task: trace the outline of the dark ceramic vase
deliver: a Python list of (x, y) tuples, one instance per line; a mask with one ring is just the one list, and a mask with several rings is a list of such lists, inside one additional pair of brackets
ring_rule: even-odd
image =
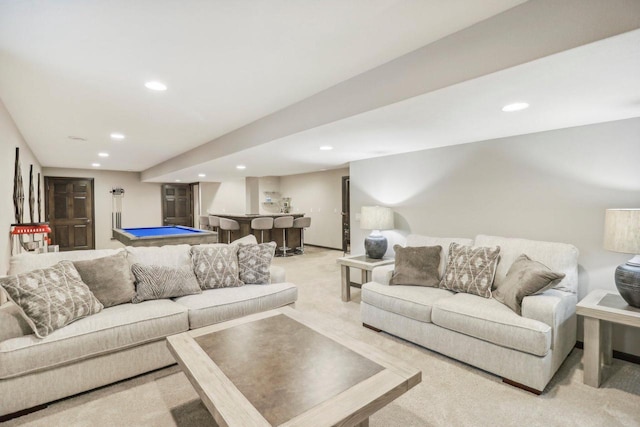
[(367, 257), (375, 259), (382, 259), (387, 249), (387, 240), (384, 236), (380, 235), (370, 235), (365, 238), (365, 249)]
[(615, 283), (619, 293), (626, 302), (633, 307), (640, 308), (640, 265), (626, 263), (618, 266), (615, 272)]

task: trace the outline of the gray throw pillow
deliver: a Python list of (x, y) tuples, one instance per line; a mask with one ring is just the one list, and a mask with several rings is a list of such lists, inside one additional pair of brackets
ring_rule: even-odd
[(439, 287), (453, 291), (473, 294), (487, 298), (491, 298), (491, 287), (494, 279), (500, 251), (500, 246), (490, 247), (475, 247), (460, 245), (456, 243), (451, 243), (449, 249), (446, 270)]
[(440, 281), (438, 271), (442, 246), (403, 247), (396, 244), (393, 248), (395, 252), (395, 264), (393, 274), (389, 283), (391, 285), (409, 285), (433, 287), (438, 287)]
[(552, 287), (565, 277), (565, 274), (554, 272), (542, 263), (530, 259), (526, 254), (522, 254), (514, 261), (501, 284), (494, 290), (493, 295), (496, 300), (506, 305), (521, 316), (521, 310), (523, 298), (527, 296), (542, 292)]
[(78, 319), (100, 312), (103, 306), (82, 281), (78, 272), (71, 261), (64, 260), (53, 266), (17, 275), (0, 278), (0, 284), (5, 290), (12, 301), (21, 309), (21, 313), (38, 338), (43, 338), (52, 332), (69, 324)]
[(172, 267), (157, 265), (146, 265), (137, 263), (130, 266), (136, 280), (136, 293), (132, 300), (133, 303), (139, 303), (148, 300), (162, 299), (202, 293), (202, 291), (191, 268), (187, 266)]
[(233, 244), (230, 245), (202, 246), (204, 247), (193, 246), (190, 251), (193, 270), (195, 274), (201, 289), (205, 290), (210, 289), (228, 287), (237, 287), (245, 284), (239, 279), (239, 273), (237, 253), (239, 246)]
[(238, 253), (239, 279), (246, 284), (270, 284), (270, 265), (277, 246), (275, 242), (266, 243), (249, 245), (239, 245)]
[(89, 288), (97, 299), (102, 303), (105, 308), (125, 303), (130, 303), (136, 293), (133, 276), (128, 263), (125, 252), (122, 251), (114, 255), (95, 259), (77, 261), (73, 261), (74, 265), (78, 271), (83, 281)]

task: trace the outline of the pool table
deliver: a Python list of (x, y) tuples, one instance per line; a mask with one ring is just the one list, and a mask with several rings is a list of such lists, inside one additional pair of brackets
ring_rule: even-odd
[(218, 239), (217, 233), (211, 231), (182, 226), (162, 226), (158, 227), (149, 227), (113, 229), (113, 237), (122, 243), (127, 246), (157, 246), (183, 244), (190, 244), (217, 243)]

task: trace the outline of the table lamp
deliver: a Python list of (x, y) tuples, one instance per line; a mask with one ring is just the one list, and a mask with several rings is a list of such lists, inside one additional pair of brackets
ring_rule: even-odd
[(375, 259), (382, 259), (387, 249), (387, 239), (380, 234), (380, 230), (392, 229), (394, 225), (393, 218), (393, 212), (389, 207), (371, 206), (364, 206), (361, 208), (360, 229), (372, 230), (371, 234), (365, 238), (365, 250), (367, 257)]
[(640, 309), (640, 209), (607, 209), (605, 216), (604, 249), (611, 251), (631, 254), (636, 255), (625, 263), (618, 266), (614, 275), (616, 287), (624, 300), (630, 305)]

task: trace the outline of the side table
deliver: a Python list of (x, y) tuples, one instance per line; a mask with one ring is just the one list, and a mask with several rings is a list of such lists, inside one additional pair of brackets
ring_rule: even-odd
[(347, 302), (351, 300), (350, 291), (351, 282), (350, 277), (350, 268), (356, 268), (361, 270), (362, 283), (365, 283), (371, 280), (371, 273), (373, 268), (394, 263), (394, 258), (389, 258), (375, 259), (367, 257), (364, 255), (359, 255), (357, 256), (349, 256), (338, 258), (337, 263), (341, 265), (341, 275), (342, 297), (342, 301)]
[(612, 360), (611, 327), (612, 323), (616, 323), (640, 328), (640, 309), (628, 305), (617, 292), (599, 289), (591, 292), (576, 305), (576, 313), (584, 317), (584, 355), (583, 359), (584, 371), (584, 384), (598, 388), (603, 380), (603, 365), (610, 365)]

